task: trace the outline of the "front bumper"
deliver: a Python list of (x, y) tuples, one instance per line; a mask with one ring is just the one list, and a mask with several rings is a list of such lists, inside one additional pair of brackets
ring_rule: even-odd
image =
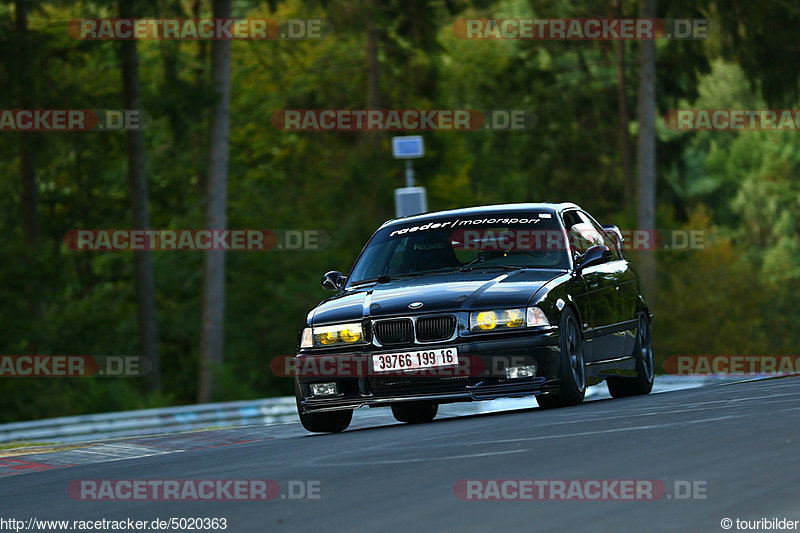
[[(351, 361), (362, 361), (365, 372), (357, 376), (344, 375), (303, 376), (297, 377), (298, 407), (304, 412), (316, 412), (358, 408), (363, 406), (378, 407), (400, 402), (426, 400), (440, 403), (485, 400), (507, 397), (518, 397), (548, 393), (558, 386), (558, 368), (560, 353), (558, 330), (554, 327), (545, 332), (492, 338), (466, 339), (461, 337), (450, 343), (389, 349), (374, 349), (336, 354)], [(467, 373), (430, 377), (396, 374), (387, 377), (371, 371), (372, 355), (418, 350), (446, 348), (457, 347), (459, 363), (466, 363)], [(531, 365), (537, 365), (536, 376), (531, 378), (506, 379), (505, 367)], [(311, 395), (310, 384), (336, 382), (338, 392), (335, 396), (315, 397)], [(332, 354), (299, 353), (296, 360), (323, 356), (329, 358)]]

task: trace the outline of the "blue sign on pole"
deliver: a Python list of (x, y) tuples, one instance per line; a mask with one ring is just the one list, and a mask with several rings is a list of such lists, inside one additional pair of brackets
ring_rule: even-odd
[(424, 145), (422, 136), (400, 136), (392, 138), (393, 157), (397, 159), (403, 159), (420, 158), (424, 156)]

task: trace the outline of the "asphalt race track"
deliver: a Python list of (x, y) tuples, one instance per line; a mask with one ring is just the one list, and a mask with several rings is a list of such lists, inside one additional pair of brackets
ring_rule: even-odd
[[(386, 532), (448, 531), (565, 531), (569, 532), (722, 531), (721, 519), (800, 518), (800, 380), (790, 378), (720, 384), (641, 397), (590, 401), (578, 407), (547, 411), (531, 408), (499, 413), (443, 417), (428, 425), (408, 426), (394, 422), (388, 409), (359, 410), (349, 431), (336, 435), (309, 435), (298, 424), (253, 427), (124, 440), (83, 449), (0, 459), (0, 514), (1, 518), (75, 520), (149, 520), (176, 517), (226, 517), (229, 532), (313, 531)], [(270, 479), (279, 482), (283, 496), (270, 501), (82, 501), (71, 498), (65, 489), (72, 480), (101, 479), (188, 479)], [(661, 480), (667, 495), (654, 501), (463, 501), (453, 494), (457, 481), (489, 479), (586, 480)], [(287, 498), (289, 481), (319, 481), (319, 498), (295, 500)], [(697, 487), (694, 499), (676, 491), (674, 484)]]

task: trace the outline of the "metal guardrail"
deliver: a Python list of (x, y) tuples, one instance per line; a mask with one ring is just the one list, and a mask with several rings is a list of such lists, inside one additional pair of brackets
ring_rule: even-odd
[[(20, 441), (39, 443), (67, 443), (97, 441), (121, 437), (136, 437), (166, 433), (204, 429), (254, 425), (263, 425), (299, 422), (294, 397), (278, 397), (265, 399), (193, 405), (45, 419), (34, 421), (0, 424), (0, 443)], [(506, 410), (534, 406), (536, 401), (532, 397), (460, 404), (448, 404), (439, 412), (459, 415)], [(658, 375), (652, 392), (664, 392), (697, 387), (713, 383), (732, 382), (736, 379), (707, 376), (678, 376)], [(588, 388), (586, 399), (598, 399), (610, 397), (604, 386)], [(370, 416), (364, 412), (359, 416)]]
[(205, 404), (53, 418), (33, 421), (0, 424), (0, 443), (21, 441), (38, 443), (47, 442), (68, 443), (110, 439), (119, 437), (140, 436), (201, 429), (250, 425), (287, 423), (297, 421), (297, 415), (294, 397), (278, 397), (265, 399)]

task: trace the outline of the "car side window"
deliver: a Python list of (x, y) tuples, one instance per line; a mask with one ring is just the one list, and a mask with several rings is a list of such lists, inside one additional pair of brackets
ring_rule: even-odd
[(570, 248), (570, 253), (573, 259), (578, 256), (580, 252), (575, 247), (573, 243), (573, 227), (581, 221), (578, 218), (575, 211), (568, 211), (563, 213), (562, 214), (562, 219), (566, 233), (568, 245)]
[(584, 253), (592, 246), (599, 245), (604, 245), (608, 247), (612, 255), (612, 260), (616, 260), (620, 258), (615, 246), (604, 230), (592, 221), (592, 219), (582, 212), (577, 210), (572, 210), (563, 213), (563, 219), (569, 242), (575, 257)]
[(600, 237), (602, 242), (598, 244), (603, 244), (608, 247), (611, 252), (612, 258), (611, 260), (617, 260), (621, 259), (619, 252), (614, 242), (601, 226), (600, 226), (585, 213), (579, 211), (578, 213), (582, 220), (587, 224), (589, 224)]
[(596, 230), (578, 211), (569, 211), (565, 213), (563, 218), (569, 243), (574, 255), (577, 256), (586, 252), (592, 246), (604, 243), (601, 236)]

